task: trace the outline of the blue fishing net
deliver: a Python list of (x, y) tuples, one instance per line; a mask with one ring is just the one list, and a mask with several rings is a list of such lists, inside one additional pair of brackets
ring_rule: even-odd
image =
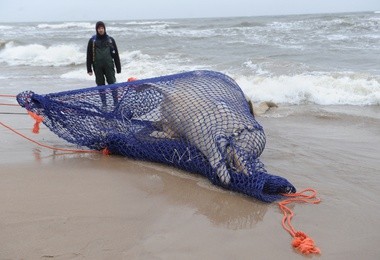
[(282, 177), (268, 174), (259, 158), (265, 146), (266, 138), (262, 127), (255, 119), (241, 89), (233, 79), (221, 73), (210, 71), (193, 71), (179, 74), (56, 93), (41, 95), (28, 91), (20, 93), (17, 97), (19, 104), (26, 109), (43, 117), (43, 123), (58, 136), (72, 143), (97, 150), (108, 149), (111, 153), (141, 160), (146, 160), (163, 163), (206, 176), (211, 182), (222, 187), (245, 194), (266, 202), (271, 202), (282, 198), (282, 193), (296, 192), (294, 186)]

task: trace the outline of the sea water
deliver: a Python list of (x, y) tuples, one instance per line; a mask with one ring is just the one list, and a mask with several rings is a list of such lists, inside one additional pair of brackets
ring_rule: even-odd
[[(354, 13), (221, 18), (146, 20), (105, 21), (107, 33), (115, 39), (119, 50), (123, 72), (117, 75), (117, 82), (126, 81), (130, 76), (141, 79), (200, 69), (220, 71), (234, 78), (244, 91), (254, 102), (271, 101), (281, 104), (352, 105), (357, 106), (380, 105), (380, 12)], [(0, 94), (15, 94), (24, 90), (32, 90), (38, 93), (48, 93), (95, 86), (94, 77), (88, 76), (86, 68), (86, 50), (88, 41), (95, 32), (95, 21), (67, 21), (62, 22), (16, 23), (0, 23)]]

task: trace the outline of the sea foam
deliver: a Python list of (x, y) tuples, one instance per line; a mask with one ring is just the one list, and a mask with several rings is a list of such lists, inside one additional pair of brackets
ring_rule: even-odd
[(66, 45), (55, 45), (47, 47), (39, 44), (20, 45), (16, 45), (13, 41), (6, 43), (4, 48), (0, 52), (0, 62), (8, 64), (10, 66), (18, 66), (22, 65), (27, 66), (60, 66), (75, 65), (84, 63), (85, 59), (85, 53), (82, 51), (80, 51), (80, 47), (75, 45), (70, 44)]
[(343, 73), (335, 75), (332, 73), (312, 73), (314, 74), (284, 75), (275, 77), (251, 76), (253, 77), (239, 76), (235, 78), (247, 96), (255, 102), (268, 101), (272, 101), (276, 103), (285, 103), (297, 105), (310, 103), (322, 105), (380, 105), (380, 83), (379, 79), (373, 78), (368, 78), (368, 75), (351, 73), (343, 74)]

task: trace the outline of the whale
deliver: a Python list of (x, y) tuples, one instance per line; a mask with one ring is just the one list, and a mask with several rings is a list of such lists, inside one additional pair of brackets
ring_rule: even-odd
[(258, 158), (264, 149), (266, 140), (265, 134), (262, 128), (255, 119), (254, 114), (250, 113), (251, 106), (246, 100), (242, 91), (223, 89), (223, 96), (229, 97), (224, 99), (218, 98), (214, 98), (206, 93), (212, 91), (206, 88), (201, 91), (197, 88), (193, 88), (187, 85), (176, 85), (175, 92), (171, 88), (167, 88), (150, 83), (136, 88), (140, 91), (153, 90), (158, 92), (163, 96), (162, 101), (159, 107), (160, 114), (160, 118), (159, 122), (162, 132), (161, 136), (173, 138), (181, 138), (191, 145), (196, 147), (208, 160), (222, 184), (227, 185), (230, 183), (231, 179), (230, 171), (240, 174), (250, 175), (253, 171), (252, 160)]

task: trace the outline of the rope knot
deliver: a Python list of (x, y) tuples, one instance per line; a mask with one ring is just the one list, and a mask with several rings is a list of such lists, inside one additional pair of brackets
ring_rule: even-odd
[(112, 153), (110, 151), (107, 147), (102, 150), (101, 151), (103, 155), (109, 155)]
[(316, 254), (320, 254), (321, 252), (319, 248), (315, 246), (315, 244), (313, 240), (304, 233), (300, 231), (298, 231), (297, 233), (296, 231), (292, 244), (292, 246), (297, 249), (297, 250), (303, 254), (312, 254), (312, 253)]
[(292, 246), (296, 249), (301, 253), (306, 255), (309, 254), (321, 254), (321, 250), (317, 247), (315, 245), (314, 241), (308, 236), (304, 233), (300, 231), (295, 230), (291, 222), (294, 215), (293, 211), (286, 205), (295, 202), (307, 203), (314, 204), (318, 204), (321, 200), (316, 197), (316, 191), (309, 188), (298, 193), (282, 194), (288, 198), (278, 203), (280, 208), (284, 215), (282, 221), (282, 225), (285, 230), (289, 232), (289, 234), (293, 237)]
[(32, 132), (36, 134), (40, 133), (39, 132), (39, 128), (40, 130), (39, 124), (43, 121), (43, 117), (40, 116), (35, 113), (34, 113), (30, 111), (28, 111), (28, 113), (35, 121), (35, 122)]

